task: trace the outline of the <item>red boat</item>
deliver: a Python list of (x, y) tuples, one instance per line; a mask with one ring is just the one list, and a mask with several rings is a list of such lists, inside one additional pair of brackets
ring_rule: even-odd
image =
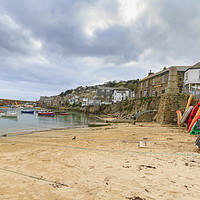
[(56, 114), (53, 112), (38, 112), (38, 116), (54, 116)]

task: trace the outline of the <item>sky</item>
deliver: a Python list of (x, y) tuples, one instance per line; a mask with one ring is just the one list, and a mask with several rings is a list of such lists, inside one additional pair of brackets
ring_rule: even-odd
[(57, 95), (64, 91), (77, 88), (79, 86), (89, 86), (104, 83), (108, 81), (114, 81), (140, 79), (145, 78), (150, 70), (154, 72), (162, 70), (164, 66), (168, 67), (178, 65), (193, 65), (200, 61), (200, 0), (0, 0), (0, 98), (28, 100), (37, 100), (42, 96), (48, 96)]

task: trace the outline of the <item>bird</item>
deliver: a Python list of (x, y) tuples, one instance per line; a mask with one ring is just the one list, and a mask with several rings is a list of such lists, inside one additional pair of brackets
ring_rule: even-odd
[(74, 140), (76, 139), (76, 136), (75, 136), (71, 139)]

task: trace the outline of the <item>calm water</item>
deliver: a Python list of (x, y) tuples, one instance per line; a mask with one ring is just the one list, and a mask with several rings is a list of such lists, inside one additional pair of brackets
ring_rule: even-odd
[(73, 112), (69, 112), (69, 115), (65, 116), (61, 115), (55, 115), (54, 117), (50, 117), (38, 116), (38, 114), (37, 113), (33, 114), (23, 114), (18, 110), (10, 110), (7, 112), (11, 112), (13, 111), (18, 113), (18, 117), (16, 118), (12, 118), (0, 117), (0, 137), (2, 134), (9, 133), (26, 132), (28, 133), (34, 131), (45, 130), (54, 128), (58, 128), (84, 126), (88, 125), (89, 122), (93, 121), (93, 118), (83, 113)]

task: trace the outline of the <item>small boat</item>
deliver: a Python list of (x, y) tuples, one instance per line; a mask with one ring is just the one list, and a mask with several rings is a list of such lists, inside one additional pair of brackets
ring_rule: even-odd
[(69, 113), (61, 112), (55, 112), (56, 115), (69, 115)]
[(38, 112), (38, 116), (50, 116), (52, 117), (56, 114), (53, 112)]
[(17, 118), (17, 113), (1, 113), (1, 117), (10, 117)]
[(59, 113), (59, 115), (69, 115), (69, 113)]
[(21, 110), (21, 113), (34, 114), (34, 110)]

